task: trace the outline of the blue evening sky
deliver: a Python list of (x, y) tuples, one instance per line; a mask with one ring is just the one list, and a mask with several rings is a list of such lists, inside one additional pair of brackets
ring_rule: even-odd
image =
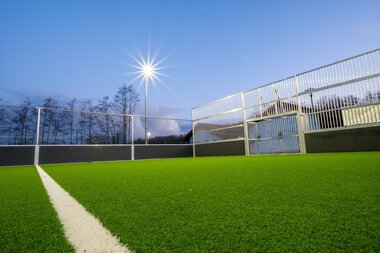
[[(18, 103), (18, 99), (28, 96), (36, 100), (50, 95), (58, 99), (80, 98), (90, 98), (95, 101), (105, 95), (112, 96), (122, 83), (129, 83), (135, 76), (127, 74), (135, 71), (126, 65), (135, 63), (126, 51), (137, 56), (140, 50), (145, 56), (149, 44), (152, 54), (159, 50), (158, 59), (166, 59), (161, 66), (168, 66), (161, 72), (167, 76), (160, 79), (164, 82), (149, 88), (149, 108), (153, 115), (190, 117), (190, 108), (228, 95), (249, 89), (332, 62), (380, 47), (380, 0), (342, 1), (252, 1), (193, 0), (121, 1), (96, 1), (60, 0), (32, 1), (0, 0), (0, 95), (6, 102)], [(136, 86), (143, 100), (143, 88), (135, 81)], [(141, 113), (143, 103), (139, 103)]]

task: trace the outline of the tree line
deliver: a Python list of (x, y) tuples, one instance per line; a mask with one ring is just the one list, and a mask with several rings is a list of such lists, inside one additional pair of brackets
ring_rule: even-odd
[(64, 104), (60, 104), (58, 100), (51, 97), (47, 97), (38, 105), (28, 98), (24, 99), (21, 105), (17, 107), (0, 107), (0, 144), (13, 145), (17, 145), (34, 144), (36, 139), (37, 113), (36, 106), (42, 107), (40, 117), (40, 133), (39, 144), (126, 144), (131, 142), (131, 117), (115, 114), (134, 114), (140, 99), (133, 85), (122, 84), (118, 89), (113, 98), (106, 96), (95, 102), (90, 99), (86, 99), (82, 100), (72, 99)]

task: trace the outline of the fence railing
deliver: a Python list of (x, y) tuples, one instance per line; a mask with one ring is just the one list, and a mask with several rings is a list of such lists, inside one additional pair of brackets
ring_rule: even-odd
[(380, 125), (380, 48), (364, 54), (359, 55), (244, 92), (232, 95), (193, 109), (192, 120), (154, 117), (94, 111), (78, 111), (65, 109), (0, 105), (0, 145), (88, 145), (105, 144), (109, 145), (166, 144), (197, 144), (239, 140), (244, 140), (247, 153), (256, 153), (264, 150), (268, 153), (294, 153), (297, 148), (300, 153), (305, 150), (303, 138), (305, 133), (343, 129), (365, 126)]
[[(0, 105), (0, 145), (69, 145), (124, 144), (190, 144), (190, 132), (192, 128), (192, 120), (158, 117), (146, 117), (139, 115), (117, 114), (115, 113), (91, 112), (34, 107), (25, 107), (5, 105)], [(145, 128), (145, 120), (147, 124)]]
[(272, 129), (272, 137), (276, 136), (281, 139), (284, 132), (297, 126), (300, 137), (299, 143), (300, 149), (304, 148), (302, 142), (303, 134), (308, 132), (334, 130), (363, 126), (380, 124), (380, 48), (372, 51), (340, 61), (247, 91), (224, 98), (193, 109), (193, 121), (194, 143), (198, 144), (219, 141), (245, 139), (247, 148), (255, 149), (250, 143), (250, 133), (255, 131), (252, 127), (256, 124), (246, 124), (272, 118), (278, 118), (283, 115), (296, 114), (296, 124), (283, 125), (281, 129)]

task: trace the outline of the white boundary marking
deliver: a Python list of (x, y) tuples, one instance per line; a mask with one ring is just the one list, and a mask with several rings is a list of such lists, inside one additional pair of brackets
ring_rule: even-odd
[(125, 246), (120, 243), (118, 239), (111, 234), (107, 229), (103, 227), (99, 220), (98, 220), (93, 216), (80, 204), (61, 187), (38, 165), (35, 165), (46, 190), (62, 224), (66, 236), (68, 240), (74, 247), (76, 252), (97, 253), (107, 252), (111, 253), (128, 253), (132, 252)]

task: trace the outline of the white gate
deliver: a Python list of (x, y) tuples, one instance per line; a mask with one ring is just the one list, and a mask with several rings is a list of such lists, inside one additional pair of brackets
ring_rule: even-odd
[(292, 115), (269, 117), (271, 118), (258, 119), (253, 121), (247, 122), (248, 133), (249, 149), (249, 154), (272, 154), (295, 153), (300, 153), (299, 137), (297, 119), (297, 114), (290, 114)]

